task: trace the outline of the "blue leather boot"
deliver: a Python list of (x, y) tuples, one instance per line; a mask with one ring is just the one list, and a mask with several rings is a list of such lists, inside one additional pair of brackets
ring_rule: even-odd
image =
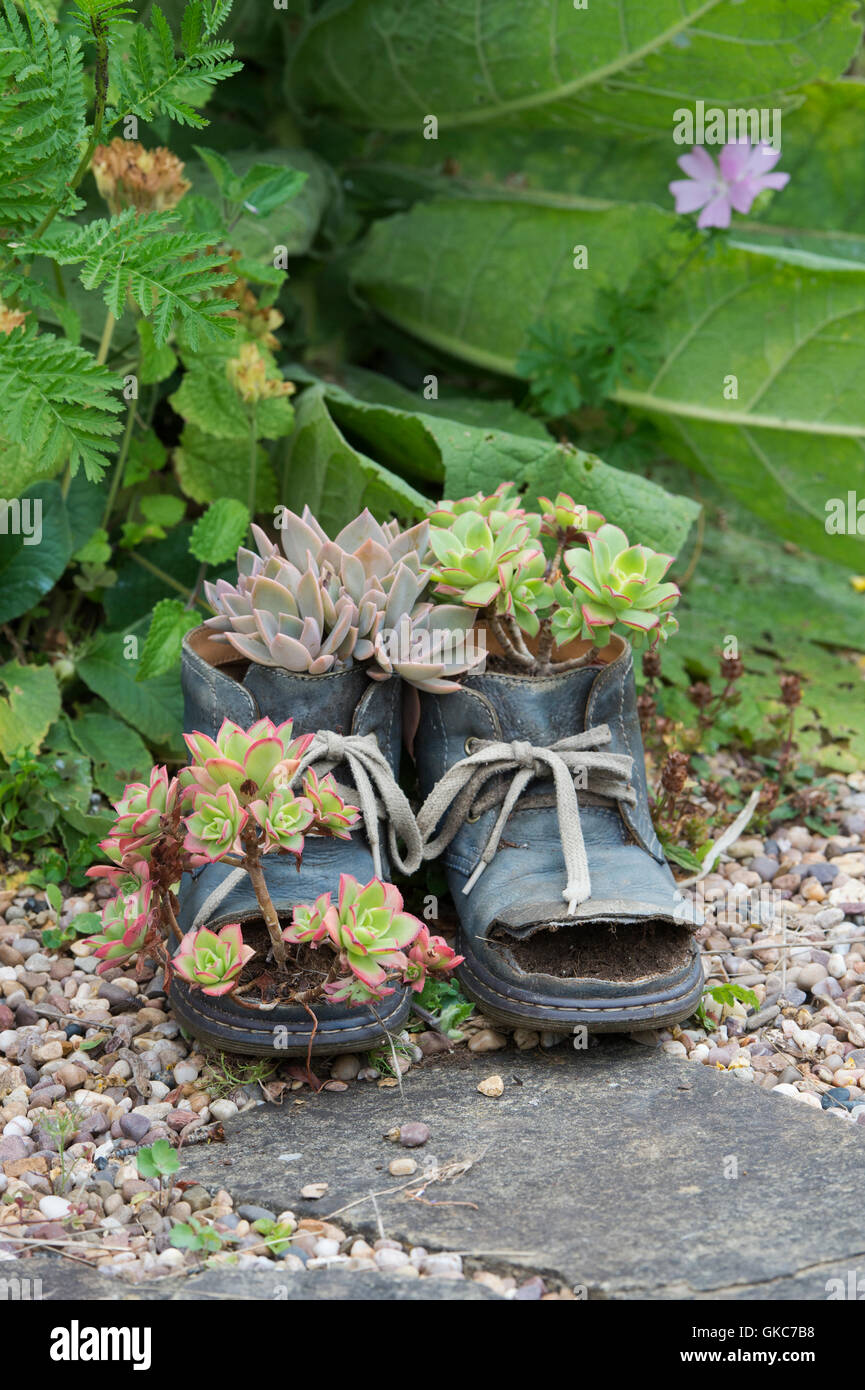
[(543, 678), (487, 672), (463, 677), (461, 691), (443, 696), (423, 695), (415, 752), (424, 804), (418, 818), (427, 858), (442, 854), (460, 923), (457, 949), (466, 958), (458, 973), (463, 988), (489, 1018), (510, 1026), (564, 1032), (582, 1025), (593, 1032), (631, 1031), (674, 1023), (692, 1014), (702, 995), (703, 977), (690, 908), (679, 895), (650, 819), (630, 646), (615, 637), (613, 660)]
[[(292, 717), (295, 734), (314, 732), (317, 736), (303, 761), (321, 775), (332, 771), (345, 796), (363, 810), (363, 828), (354, 830), (349, 840), (307, 837), (299, 873), (292, 855), (268, 855), (262, 861), (268, 888), (277, 911), (289, 917), (294, 904), (337, 889), (341, 872), (366, 883), (375, 875), (389, 879), (391, 857), (408, 873), (420, 863), (420, 842), (411, 808), (403, 796), (403, 813), (394, 818), (380, 819), (382, 784), (388, 783), (388, 800), (393, 806), (401, 743), (401, 687), (397, 678), (373, 683), (359, 666), (323, 676), (294, 675), (284, 670), (237, 661), (233, 649), (214, 640), (207, 627), (199, 627), (185, 637), (182, 658), (185, 731), (202, 731), (214, 738), (225, 717), (246, 728), (265, 715), (278, 723)], [(305, 1056), (313, 1023), (303, 1006), (248, 1010), (227, 996), (215, 997), (192, 990), (175, 974), (170, 997), (179, 1020), (200, 1040), (220, 1050), (264, 1056)], [(206, 926), (216, 929), (228, 922), (254, 923), (261, 914), (247, 873), (215, 862), (183, 876), (178, 923), (183, 931)], [(404, 1023), (410, 1008), (410, 988), (401, 985), (372, 1010), (368, 1007), (316, 1002), (317, 1027), (312, 1053), (333, 1053), (367, 1049)], [(254, 946), (254, 926), (245, 935)], [(263, 925), (258, 936), (266, 942)]]

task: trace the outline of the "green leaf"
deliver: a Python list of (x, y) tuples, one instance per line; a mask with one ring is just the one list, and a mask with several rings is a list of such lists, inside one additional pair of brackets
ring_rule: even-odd
[(44, 332), (37, 334), (18, 328), (7, 334), (0, 333), (0, 435), (39, 459), (40, 469), (53, 470), (58, 463), (68, 461), (73, 474), (81, 467), (90, 481), (99, 480), (115, 447), (111, 438), (121, 429), (116, 417), (122, 406), (113, 391), (118, 381), (114, 375), (96, 362), (91, 353)]
[[(672, 266), (689, 251), (687, 235), (675, 218), (651, 207), (563, 210), (526, 199), (516, 202), (502, 199), (482, 202), (447, 200), (417, 205), (410, 211), (373, 224), (354, 266), (354, 280), (365, 297), (392, 322), (442, 351), (495, 372), (516, 376), (516, 358), (527, 344), (530, 325), (550, 319), (575, 332), (592, 324), (599, 290), (626, 287), (641, 275), (648, 260)], [(575, 246), (589, 249), (586, 269), (575, 269)]]
[(139, 318), (136, 324), (140, 347), (139, 381), (145, 385), (157, 384), (171, 376), (177, 367), (178, 359), (173, 349), (166, 344), (157, 344), (152, 325), (148, 319)]
[[(34, 607), (61, 577), (72, 554), (73, 545), (68, 516), (59, 484), (55, 482), (41, 482), (28, 489), (19, 500), (20, 509), (17, 515), (10, 499), (7, 524), (8, 534), (0, 532), (0, 622), (7, 622)], [(41, 533), (38, 545), (29, 542)]]
[(178, 220), (177, 211), (143, 212), (128, 207), (109, 219), (95, 219), (83, 226), (71, 222), (51, 229), (46, 238), (25, 243), (27, 253), (51, 257), (58, 265), (78, 265), (82, 285), (88, 290), (101, 288), (104, 301), (115, 318), (119, 318), (130, 300), (151, 322), (155, 347), (163, 348), (175, 326), (182, 325), (188, 342), (195, 348), (199, 342), (233, 338), (237, 327), (230, 315), (231, 303), (218, 293), (233, 282), (233, 276), (225, 267), (225, 255), (214, 251), (206, 234), (175, 229), (170, 225)]
[[(232, 353), (188, 355), (185, 361), (186, 368), (180, 388), (169, 398), (174, 410), (188, 422), (214, 438), (225, 440), (250, 440), (250, 412), (227, 378), (226, 365)], [(256, 439), (275, 439), (288, 435), (293, 425), (294, 411), (291, 401), (286, 396), (260, 400), (255, 407)], [(281, 380), (281, 373), (269, 362), (268, 377)]]
[(127, 782), (147, 780), (152, 762), (150, 752), (138, 734), (127, 725), (103, 713), (86, 713), (68, 722), (70, 736), (79, 749), (92, 761), (94, 783), (112, 802), (120, 798)]
[(308, 504), (328, 533), (332, 535), (367, 506), (379, 518), (395, 514), (402, 518), (420, 518), (430, 509), (430, 501), (394, 473), (354, 449), (348, 444), (329, 414), (322, 387), (314, 385), (304, 392), (297, 405), (295, 429), (287, 445), (285, 456), (284, 496), (301, 499)]
[(586, 113), (629, 129), (649, 125), (671, 130), (671, 109), (707, 95), (721, 107), (776, 106), (780, 95), (813, 79), (841, 76), (859, 47), (861, 27), (852, 22), (857, 7), (849, 0), (761, 0), (760, 5), (735, 5), (726, 0), (621, 0), (617, 6), (590, 1), (583, 9), (564, 3), (539, 11), (524, 0), (502, 0), (484, 7), (471, 0), (455, 0), (438, 10), (433, 23), (425, 6), (406, 5), (403, 0), (355, 0), (354, 4), (324, 10), (309, 24), (295, 54), (290, 76), (292, 92), (304, 107), (335, 113), (351, 123), (376, 130), (409, 130), (422, 140), (425, 116), (434, 112), (442, 129), (488, 122), (568, 127)]
[(177, 524), (185, 514), (186, 504), (183, 499), (171, 494), (152, 494), (139, 498), (139, 507), (146, 520), (161, 528), (166, 527), (170, 528)]
[(250, 519), (247, 507), (236, 499), (224, 497), (214, 501), (195, 524), (190, 542), (190, 551), (202, 564), (219, 565), (234, 557), (238, 549), (242, 545), (249, 526)]
[(135, 1157), (139, 1173), (143, 1178), (162, 1177), (167, 1176), (179, 1169), (180, 1165), (176, 1152), (167, 1140), (157, 1140), (151, 1146), (138, 1150)]
[[(718, 481), (781, 534), (862, 572), (865, 564), (861, 538), (826, 532), (827, 504), (865, 486), (865, 411), (855, 383), (865, 372), (865, 272), (807, 269), (754, 252), (716, 246), (712, 256), (684, 249), (675, 220), (649, 207), (566, 212), (539, 205), (465, 202), (427, 204), (374, 227), (357, 267), (358, 282), (386, 315), (427, 342), (479, 365), (511, 374), (529, 328), (543, 313), (577, 334), (591, 328), (605, 284), (627, 286), (637, 268), (638, 241), (642, 236), (643, 256), (670, 276), (670, 287), (659, 294), (652, 317), (659, 366), (651, 378), (636, 367), (611, 398), (646, 416), (662, 430), (671, 452)], [(590, 247), (590, 272), (573, 270), (571, 248), (577, 243)], [(792, 305), (796, 312), (778, 313), (778, 304)]]
[(143, 482), (154, 472), (160, 471), (165, 465), (168, 456), (166, 448), (151, 430), (145, 434), (136, 436), (131, 439), (123, 480), (123, 487), (130, 487)]
[(105, 633), (97, 638), (87, 652), (77, 663), (77, 672), (88, 687), (103, 699), (110, 708), (149, 741), (183, 750), (179, 732), (182, 727), (182, 697), (177, 673), (173, 671), (140, 683), (136, 679), (138, 664), (137, 645), (142, 636), (140, 623), (136, 623), (125, 633)]
[(45, 889), (45, 894), (50, 906), (56, 914), (60, 913), (63, 903), (63, 897), (62, 893), (57, 885), (53, 883), (47, 883)]
[(200, 615), (189, 609), (178, 599), (163, 599), (154, 607), (152, 620), (141, 655), (136, 678), (139, 682), (163, 675), (174, 668), (180, 660), (182, 641), (186, 633), (199, 625)]
[(93, 934), (100, 931), (102, 919), (99, 913), (95, 912), (85, 912), (77, 915), (73, 920), (71, 924), (76, 935), (85, 936)]
[(106, 529), (100, 527), (95, 530), (86, 543), (73, 554), (72, 558), (81, 564), (106, 565), (111, 558), (112, 550)]
[[(660, 127), (609, 131), (592, 119), (581, 119), (562, 129), (532, 130), (483, 126), (441, 131), (432, 145), (408, 136), (396, 136), (370, 154), (360, 148), (352, 173), (363, 189), (365, 180), (376, 192), (385, 178), (410, 199), (442, 194), (488, 199), (492, 196), (539, 199), (578, 211), (607, 201), (645, 201), (671, 211), (670, 181), (683, 176), (675, 161), (689, 146), (674, 146), (670, 137), (676, 123), (672, 118)], [(849, 195), (858, 178), (865, 107), (865, 85), (860, 80), (811, 83), (795, 97), (799, 105), (783, 112), (782, 169), (790, 174), (789, 186), (745, 217), (734, 214), (731, 234), (738, 238), (795, 247), (862, 263), (865, 259), (865, 211), (860, 200)], [(441, 173), (443, 167), (458, 169), (457, 176)], [(707, 146), (708, 153), (716, 159), (720, 149)], [(672, 106), (688, 106), (674, 97)]]
[[(296, 182), (301, 175), (305, 177), (288, 199), (266, 211), (261, 207), (257, 213), (245, 207), (231, 235), (231, 244), (251, 260), (273, 263), (274, 247), (284, 247), (288, 257), (302, 256), (310, 249), (331, 199), (340, 197), (339, 184), (333, 172), (309, 150), (301, 148), (266, 148), (262, 150), (231, 155), (231, 170), (241, 184), (250, 171), (263, 163), (273, 171), (273, 189), (268, 182), (258, 188), (258, 199), (265, 195), (265, 204), (279, 188)], [(212, 170), (192, 159), (187, 165), (187, 175), (192, 181), (197, 194), (211, 198), (219, 192)], [(190, 200), (188, 195), (180, 206), (182, 217)], [(256, 207), (259, 203), (254, 196), (251, 201)]]
[[(192, 425), (187, 425), (182, 434), (180, 445), (174, 452), (174, 461), (179, 483), (185, 494), (197, 503), (209, 503), (220, 497), (231, 497), (246, 503), (249, 489), (249, 441), (215, 439)], [(258, 445), (256, 477), (256, 513), (271, 512), (276, 503), (277, 491), (273, 470), (265, 450)]]
[(376, 458), (400, 472), (438, 481), (444, 479), (446, 466), (440, 439), (438, 419), (460, 422), (489, 434), (492, 429), (550, 442), (550, 436), (542, 423), (520, 411), (508, 401), (458, 397), (427, 400), (421, 390), (414, 393), (377, 374), (353, 367), (342, 368), (338, 380), (321, 380), (300, 364), (289, 364), (285, 375), (297, 382), (305, 381), (320, 385), (331, 413), (338, 423), (365, 441)]
[(179, 1249), (187, 1249), (196, 1251), (202, 1248), (203, 1244), (202, 1236), (198, 1233), (188, 1223), (177, 1223), (172, 1227), (169, 1239), (171, 1247)]
[(122, 555), (117, 565), (117, 579), (115, 585), (103, 595), (103, 601), (108, 626), (113, 631), (149, 618), (156, 603), (164, 597), (177, 597), (179, 591), (172, 586), (171, 580), (182, 585), (186, 597), (193, 588), (198, 566), (187, 550), (192, 528), (189, 522), (182, 522), (163, 539), (148, 543), (146, 558), (165, 578), (140, 565), (133, 555)]
[(51, 666), (23, 666), (14, 660), (0, 667), (0, 682), (8, 693), (0, 698), (0, 753), (8, 761), (17, 755), (38, 750), (50, 727), (60, 714), (60, 692)]

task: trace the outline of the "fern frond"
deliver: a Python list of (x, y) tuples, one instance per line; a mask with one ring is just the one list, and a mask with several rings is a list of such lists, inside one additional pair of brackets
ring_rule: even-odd
[(22, 249), (29, 254), (46, 255), (62, 265), (78, 265), (80, 281), (87, 290), (101, 288), (106, 305), (119, 319), (129, 297), (152, 323), (156, 344), (161, 347), (168, 339), (177, 321), (181, 321), (190, 342), (234, 336), (236, 324), (227, 314), (235, 305), (213, 293), (233, 283), (235, 275), (225, 269), (225, 253), (207, 253), (212, 239), (198, 232), (169, 230), (169, 224), (178, 219), (174, 211), (141, 213), (130, 207), (111, 219), (98, 219), (82, 227), (55, 228), (50, 238), (25, 244)]
[(0, 7), (0, 225), (11, 231), (40, 223), (48, 211), (60, 202), (67, 213), (82, 205), (67, 188), (77, 166), (86, 124), (86, 106), (81, 43), (77, 36), (63, 37), (38, 9), (27, 7), (22, 20), (9, 0), (2, 0)]
[(134, 17), (135, 9), (123, 0), (74, 0), (78, 22), (88, 35), (106, 37), (117, 32), (130, 16)]
[(169, 25), (158, 5), (152, 7), (149, 27), (137, 24), (128, 44), (115, 52), (111, 66), (112, 87), (116, 94), (116, 119), (129, 113), (149, 122), (157, 115), (165, 115), (178, 123), (200, 128), (208, 123), (196, 108), (205, 104), (217, 82), (240, 70), (243, 64), (232, 60), (233, 44), (215, 39), (230, 10), (230, 4), (189, 0), (182, 18), (178, 49)]
[(0, 437), (26, 448), (28, 455), (39, 459), (46, 472), (68, 458), (73, 476), (82, 465), (88, 480), (98, 481), (115, 449), (112, 438), (121, 428), (117, 416), (123, 404), (113, 393), (118, 379), (86, 351), (46, 333), (36, 334), (17, 327), (8, 335), (0, 334)]

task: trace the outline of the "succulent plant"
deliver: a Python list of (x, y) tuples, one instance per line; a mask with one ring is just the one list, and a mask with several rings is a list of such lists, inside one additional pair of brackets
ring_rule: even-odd
[(523, 521), (532, 537), (537, 537), (540, 529), (540, 516), (526, 511), (521, 507), (519, 495), (512, 495), (515, 485), (511, 482), (502, 482), (492, 495), (485, 495), (481, 492), (455, 501), (442, 500), (430, 514), (429, 519), (433, 526), (449, 528), (456, 518), (467, 513), (479, 514), (486, 520), (495, 535), (502, 527), (515, 520)]
[(117, 815), (109, 842), (115, 848), (121, 859), (127, 859), (130, 855), (143, 859), (149, 858), (150, 851), (161, 832), (162, 818), (173, 811), (176, 805), (178, 789), (177, 779), (169, 778), (166, 767), (156, 766), (152, 769), (149, 783), (127, 783), (122, 798), (113, 805)]
[(216, 996), (226, 994), (235, 988), (244, 965), (255, 953), (253, 948), (243, 943), (240, 923), (225, 924), (218, 932), (203, 928), (185, 933), (172, 963), (173, 968), (191, 985), (200, 987), (205, 994)]
[(338, 670), (353, 662), (371, 662), (371, 674), (383, 678), (395, 673), (426, 688), (425, 681), (439, 681), (449, 663), (433, 660), (427, 664), (392, 657), (389, 646), (378, 639), (406, 623), (426, 630), (451, 630), (459, 621), (444, 607), (436, 608), (422, 599), (429, 573), (422, 563), (430, 527), (427, 520), (403, 532), (396, 521), (379, 524), (366, 509), (331, 541), (307, 507), (301, 517), (285, 509), (280, 526), (283, 555), (259, 527), (252, 527), (258, 553), (242, 548), (238, 555), (238, 585), (222, 580), (204, 587), (216, 615), (205, 624), (251, 662), (316, 675)]
[(294, 945), (307, 944), (315, 945), (328, 935), (328, 927), (326, 921), (327, 914), (331, 909), (331, 895), (325, 891), (311, 904), (298, 904), (294, 906), (292, 923), (283, 929), (283, 938), (286, 943)]
[(330, 938), (348, 969), (371, 991), (375, 991), (387, 981), (387, 969), (404, 969), (407, 963), (403, 948), (409, 946), (419, 933), (423, 924), (416, 918), (403, 911), (403, 898), (395, 886), (375, 878), (363, 886), (352, 875), (342, 874), (340, 878), (338, 904), (332, 904), (325, 914), (324, 921)]
[(332, 837), (345, 840), (350, 838), (351, 827), (355, 825), (359, 817), (359, 808), (344, 801), (338, 793), (333, 777), (329, 774), (319, 779), (314, 769), (310, 767), (303, 776), (303, 794), (313, 808), (316, 828), (326, 832)]
[(128, 863), (124, 864), (122, 852), (115, 836), (99, 842), (99, 846), (115, 862), (110, 865), (94, 865), (86, 870), (85, 876), (93, 878), (105, 878), (118, 894), (130, 895), (139, 891), (150, 878), (150, 866), (147, 860), (130, 855)]
[(426, 926), (422, 926), (408, 954), (409, 965), (406, 975), (411, 981), (413, 991), (419, 992), (423, 989), (427, 973), (432, 971), (445, 972), (452, 970), (464, 960), (463, 956), (457, 955), (442, 936), (432, 936)]
[(87, 943), (96, 947), (95, 954), (101, 963), (97, 967), (97, 973), (104, 973), (128, 959), (143, 947), (151, 924), (154, 906), (152, 884), (148, 881), (136, 893), (122, 894), (105, 902), (102, 912), (102, 931), (86, 939)]
[(281, 787), (271, 792), (267, 800), (261, 799), (251, 802), (248, 810), (265, 833), (263, 852), (273, 849), (280, 849), (300, 856), (304, 846), (304, 832), (313, 824), (315, 813), (312, 803), (307, 798), (298, 796), (287, 787)]
[(480, 513), (466, 511), (457, 516), (449, 528), (437, 527), (430, 532), (430, 546), (438, 563), (432, 575), (439, 592), (459, 598), (464, 607), (479, 609), (493, 605), (496, 612), (514, 616), (523, 629), (534, 634), (539, 626), (536, 610), (552, 603), (552, 591), (544, 578), (546, 564), (540, 547), (531, 544), (531, 533), (525, 521), (516, 516), (506, 520), (496, 533)]
[(268, 797), (276, 788), (288, 786), (313, 736), (308, 734), (292, 739), (293, 722), (291, 718), (277, 726), (267, 717), (256, 722), (246, 731), (229, 719), (224, 720), (214, 740), (202, 733), (183, 734), (193, 762), (180, 773), (180, 784), (187, 794), (196, 787), (213, 793), (225, 784), (229, 786), (244, 806), (254, 798)]
[(601, 513), (589, 509), (583, 504), (577, 504), (569, 494), (559, 492), (554, 501), (544, 496), (539, 496), (538, 500), (542, 508), (541, 534), (557, 537), (561, 532), (595, 532), (606, 520)]
[(241, 805), (232, 787), (226, 784), (212, 791), (199, 786), (189, 793), (188, 801), (193, 809), (182, 817), (185, 828), (184, 848), (199, 862), (216, 862), (232, 852), (242, 853), (240, 837), (248, 818), (248, 812)]
[(674, 558), (640, 545), (631, 546), (625, 533), (616, 526), (605, 524), (588, 537), (588, 548), (579, 547), (566, 551), (564, 558), (570, 579), (576, 590), (571, 590), (564, 581), (558, 581), (553, 589), (559, 606), (552, 619), (553, 632), (559, 646), (577, 637), (588, 636), (597, 647), (605, 645), (617, 623), (635, 631), (637, 635), (648, 634), (665, 639), (679, 626), (670, 611), (677, 601), (680, 593), (677, 584), (661, 582)]

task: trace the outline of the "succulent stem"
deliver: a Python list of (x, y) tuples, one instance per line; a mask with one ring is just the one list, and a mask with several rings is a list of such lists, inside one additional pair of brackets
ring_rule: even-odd
[(250, 878), (270, 939), (275, 961), (279, 970), (283, 972), (286, 968), (286, 948), (282, 936), (278, 915), (269, 893), (260, 861), (260, 854), (256, 845), (245, 838), (246, 850), (244, 865)]
[(554, 643), (550, 619), (542, 619), (538, 645), (537, 660), (539, 669), (543, 673), (549, 664)]
[(599, 653), (599, 648), (593, 645), (583, 656), (562, 661), (549, 663), (548, 671), (555, 673), (582, 668), (591, 664), (596, 660)]
[(512, 640), (505, 626), (505, 618), (492, 613), (489, 617), (490, 628), (506, 655), (518, 665), (525, 667), (534, 666), (534, 658), (526, 650), (525, 655), (519, 651)]

